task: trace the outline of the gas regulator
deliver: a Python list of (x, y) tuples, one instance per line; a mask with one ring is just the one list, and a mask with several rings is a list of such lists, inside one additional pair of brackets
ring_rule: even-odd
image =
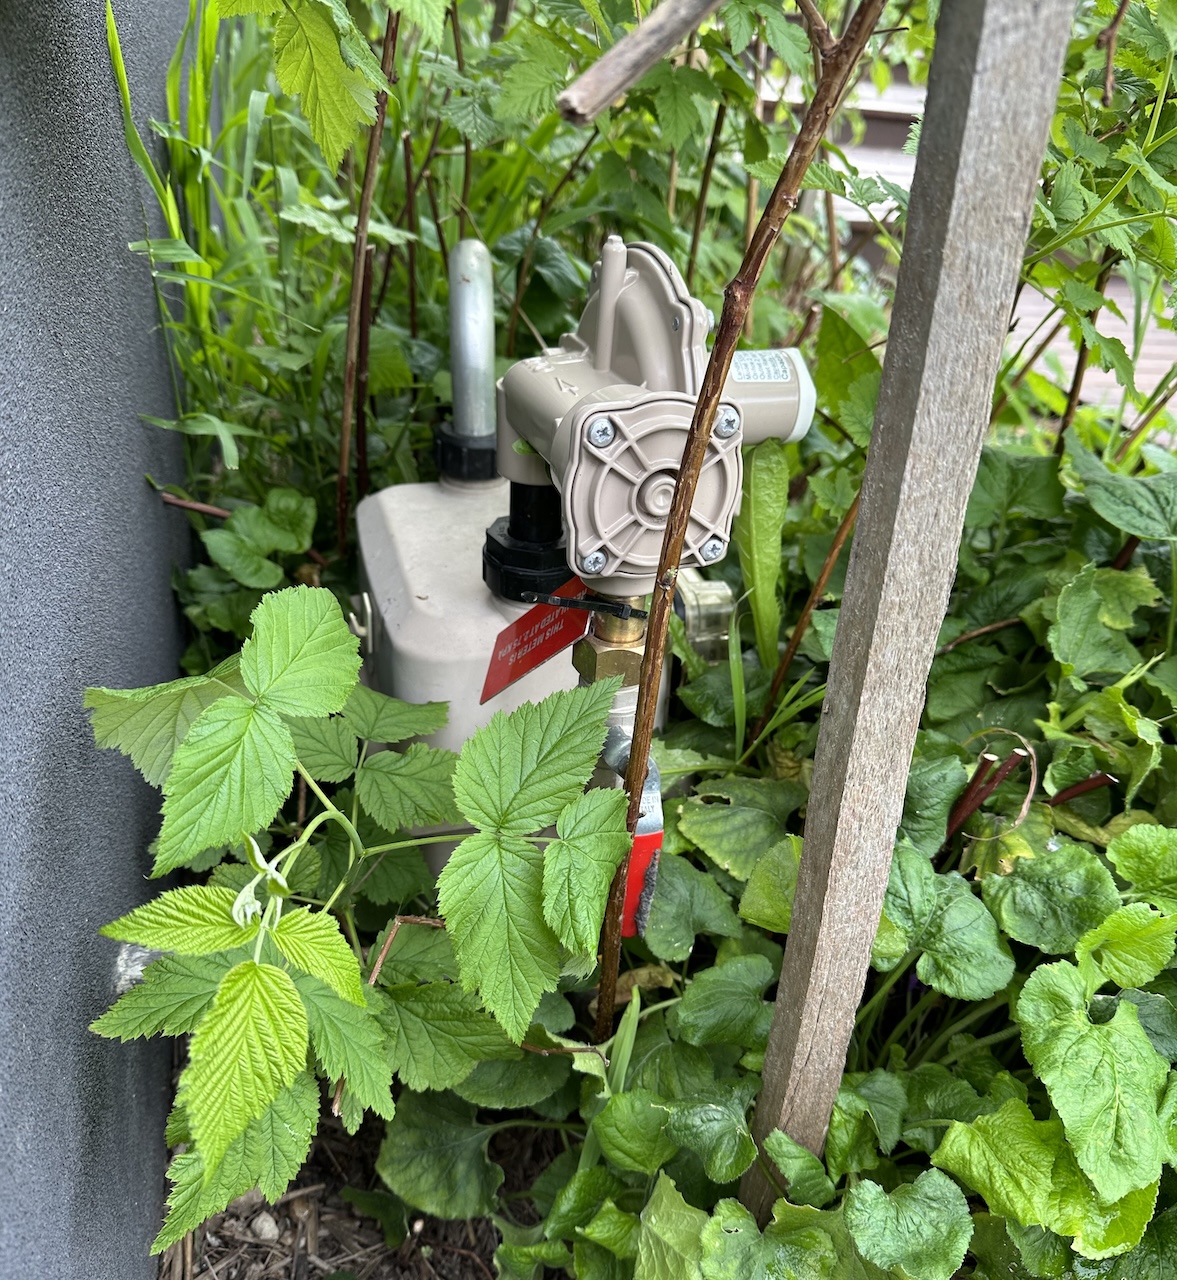
[[(392, 486), (364, 500), (356, 513), (364, 583), (355, 621), (364, 643), (368, 680), (384, 691), (409, 701), (450, 702), (450, 722), (430, 741), (454, 749), (494, 715), (578, 682), (621, 676), (596, 783), (617, 786), (626, 767), (645, 632), (645, 598), (652, 589), (676, 475), (708, 358), (711, 314), (689, 291), (673, 262), (657, 247), (610, 236), (594, 268), (578, 329), (494, 379), (493, 265), (483, 244), (463, 240), (450, 255), (450, 299), (453, 417), (437, 434), (438, 483)], [(717, 658), (725, 651), (731, 591), (698, 571), (724, 558), (742, 493), (742, 447), (772, 436), (792, 442), (807, 432), (816, 406), (812, 379), (796, 350), (772, 349), (736, 353), (707, 449), (686, 537), (675, 602), (694, 644)], [(631, 865), (625, 932), (636, 931), (643, 886), (649, 890), (663, 823), (653, 769)], [(572, 662), (552, 658), (572, 646)]]

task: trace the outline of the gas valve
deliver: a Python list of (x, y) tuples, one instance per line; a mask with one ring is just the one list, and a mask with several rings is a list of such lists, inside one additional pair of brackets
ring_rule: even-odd
[[(532, 506), (545, 504), (539, 489), (550, 484), (557, 490), (567, 568), (593, 590), (608, 596), (641, 596), (652, 590), (665, 523), (684, 446), (708, 358), (705, 340), (711, 327), (710, 313), (688, 290), (677, 268), (661, 250), (649, 244), (626, 244), (611, 235), (593, 269), (589, 297), (576, 332), (563, 335), (559, 345), (514, 365), (498, 383), (497, 454), (499, 472), (512, 482), (512, 511), (527, 493)], [(703, 464), (686, 539), (682, 565), (706, 566), (724, 557), (740, 501), (742, 478), (741, 445), (774, 436), (789, 442), (805, 435), (813, 416), (816, 391), (797, 350), (741, 351), (735, 355)], [(488, 584), (502, 592), (500, 543), (488, 544)]]

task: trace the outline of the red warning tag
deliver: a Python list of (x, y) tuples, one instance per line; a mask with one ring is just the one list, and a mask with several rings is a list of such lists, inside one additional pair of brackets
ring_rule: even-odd
[(623, 937), (635, 937), (638, 932), (638, 911), (648, 872), (651, 864), (660, 851), (664, 834), (662, 830), (635, 834), (627, 872), (621, 931)]
[[(571, 645), (587, 633), (590, 615), (587, 611), (539, 603), (504, 629), (497, 637), (479, 703), (484, 703), (555, 655)], [(574, 598), (582, 595), (587, 588), (575, 577), (551, 594), (564, 598)]]

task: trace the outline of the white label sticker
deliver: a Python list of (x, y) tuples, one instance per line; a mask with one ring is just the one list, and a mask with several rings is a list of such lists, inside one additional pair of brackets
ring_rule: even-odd
[(767, 349), (769, 350), (748, 350), (738, 351), (733, 357), (730, 370), (730, 377), (737, 382), (789, 382), (793, 380), (793, 371), (791, 362), (787, 354), (781, 350)]

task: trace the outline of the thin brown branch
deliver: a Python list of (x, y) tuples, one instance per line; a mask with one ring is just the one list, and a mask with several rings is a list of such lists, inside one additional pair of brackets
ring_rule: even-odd
[[(426, 174), (425, 188), (430, 207), (431, 215), (438, 241), (439, 251), (442, 261), (443, 272), (447, 279), (449, 271), (448, 247), (445, 234), (442, 225), (441, 213), (436, 191), (436, 184), (432, 174)], [(459, 239), (462, 235), (464, 220), (459, 214)]]
[(1140, 544), (1141, 539), (1135, 535), (1131, 535), (1117, 554), (1111, 565), (1112, 569), (1123, 570), (1127, 568)]
[(722, 132), (726, 116), (726, 104), (720, 103), (717, 109), (709, 146), (700, 182), (700, 186), (695, 210), (691, 243), (685, 276), (686, 287), (692, 291), (697, 267), (697, 259), (703, 228), (705, 224), (710, 187), (721, 141)]
[(1031, 752), (1025, 748), (1019, 747), (1014, 749), (987, 779), (970, 794), (967, 789), (968, 803), (964, 805), (964, 795), (954, 808), (950, 817), (945, 839), (950, 839), (974, 813), (978, 811), (990, 797), (999, 785), (1020, 765), (1033, 758)]
[(445, 921), (439, 918), (410, 915), (399, 915), (394, 918), (391, 927), (375, 963), (372, 968), (368, 981), (369, 985), (375, 985), (393, 942), (402, 925), (411, 924), (435, 928), (445, 928)]
[(1119, 31), (1129, 6), (1130, 0), (1120, 0), (1117, 10), (1110, 23), (1097, 35), (1096, 47), (1106, 50), (1106, 62), (1103, 101), (1105, 107), (1111, 107), (1115, 84), (1114, 60)]
[(1021, 622), (1021, 618), (1013, 617), (991, 623), (966, 632), (948, 642), (936, 650), (936, 656), (941, 656), (951, 651), (957, 647), (979, 637), (1006, 629)]
[(788, 672), (817, 605), (823, 596), (842, 549), (855, 523), (859, 504), (857, 493), (836, 532), (818, 575), (790, 636), (789, 641), (776, 669), (764, 711), (752, 731), (752, 741), (758, 739), (767, 724)]
[(811, 42), (823, 62), (836, 48), (836, 42), (826, 21), (817, 8), (813, 0), (796, 0), (798, 10), (803, 15)]
[[(627, 825), (631, 834), (636, 828), (647, 771), (665, 652), (668, 622), (694, 497), (716, 415), (751, 300), (785, 222), (798, 203), (802, 183), (885, 6), (887, 0), (861, 0), (827, 59), (813, 97), (800, 125), (784, 167), (757, 226), (738, 273), (725, 290), (724, 305), (686, 441), (667, 518), (647, 628), (632, 743), (625, 784), (629, 799)], [(622, 909), (629, 858), (624, 857), (611, 886), (603, 928), (599, 1004), (594, 1038), (604, 1040), (611, 1031), (621, 944)]]
[(357, 353), (356, 394), (356, 441), (357, 498), (363, 498), (367, 494), (369, 487), (367, 420), (369, 377), (370, 334), (373, 319), (372, 310), (372, 281), (375, 250), (373, 245), (367, 245), (364, 255), (360, 313), (360, 332)]
[(1045, 801), (1048, 806), (1058, 806), (1089, 792), (1108, 786), (1117, 784), (1119, 780), (1110, 774), (1100, 771), (1056, 793)]
[(956, 832), (975, 808), (975, 797), (1000, 760), (994, 753), (985, 752), (980, 755), (972, 776), (950, 812), (946, 833), (946, 842)]
[(1133, 427), (1117, 451), (1115, 458), (1116, 462), (1123, 462), (1138, 439), (1146, 432), (1160, 412), (1167, 406), (1177, 392), (1177, 365), (1169, 373), (1169, 384), (1162, 393), (1146, 410)]
[[(1072, 424), (1078, 408), (1082, 386), (1090, 358), (1090, 346), (1084, 341), (1079, 350), (1065, 409), (1060, 421), (1054, 452), (1061, 457), (1065, 447), (1065, 433)], [(1104, 252), (1101, 268), (1094, 285), (1096, 292), (1103, 294), (1119, 256), (1117, 252), (1109, 247)], [(1100, 309), (1098, 305), (1091, 313), (1090, 319), (1093, 326)]]
[(541, 202), (529, 240), (518, 266), (515, 292), (509, 314), (505, 349), (507, 355), (514, 355), (517, 327), (522, 309), (522, 301), (527, 285), (534, 248), (540, 234), (543, 223), (558, 197), (572, 179), (598, 136), (598, 130), (594, 128), (586, 141), (565, 171), (554, 188), (546, 195)]
[(402, 135), (406, 189), (406, 202), (405, 206), (407, 229), (412, 237), (406, 245), (407, 273), (407, 287), (410, 336), (415, 339), (419, 336), (417, 305), (416, 238), (418, 227), (415, 197), (416, 183), (410, 179), (413, 170), (412, 135), (407, 129)]
[[(349, 511), (350, 446), (360, 328), (365, 254), (376, 179), (378, 172), (389, 92), (382, 90), (376, 94), (376, 116), (369, 132), (366, 161), (360, 202), (357, 215), (345, 350), (344, 377), (342, 397), (337, 495), (337, 544), (340, 556), (346, 555)], [(384, 77), (391, 82), (399, 29), (400, 15), (389, 11), (382, 51), (381, 67)]]
[[(465, 235), (465, 216), (462, 211), (469, 203), (472, 183), (473, 153), (472, 144), (468, 138), (463, 138), (464, 160), (461, 202), (459, 208), (459, 218), (458, 235), (460, 241)], [(461, 75), (465, 70), (465, 62), (457, 0), (452, 0), (449, 11), (457, 70)], [(435, 202), (435, 197), (431, 196), (431, 202)], [(492, 42), (496, 37), (492, 34)], [(422, 171), (428, 173), (427, 168)], [(496, 21), (498, 16), (496, 8)]]
[(161, 501), (168, 505), (216, 518), (227, 519), (232, 514), (230, 510), (192, 500), (182, 498), (165, 491), (160, 491)]
[(990, 422), (993, 423), (1009, 401), (1011, 392), (1020, 384), (1045, 352), (1061, 330), (1064, 322), (1060, 319), (1048, 332), (1013, 376), (1007, 380), (1004, 389), (991, 410)]

